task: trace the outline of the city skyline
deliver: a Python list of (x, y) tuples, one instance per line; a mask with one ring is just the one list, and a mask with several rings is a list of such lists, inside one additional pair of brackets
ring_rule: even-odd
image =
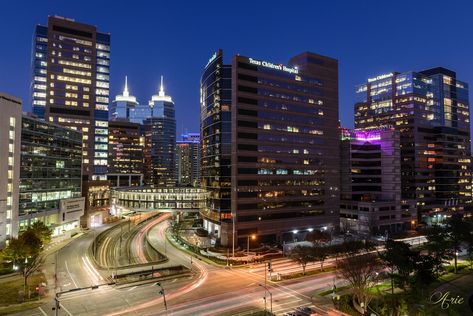
[[(456, 10), (458, 6), (445, 7), (438, 1), (430, 2), (428, 7), (423, 7), (421, 3), (405, 5), (384, 5), (383, 18), (399, 19), (399, 23), (384, 28), (380, 15), (375, 14), (378, 6), (370, 1), (354, 4), (343, 2), (335, 4), (299, 4), (292, 15), (285, 15), (285, 6), (281, 4), (264, 5), (244, 3), (234, 10), (227, 10), (226, 22), (217, 29), (212, 29), (212, 21), (199, 18), (212, 8), (212, 3), (194, 5), (190, 4), (181, 10), (176, 4), (145, 4), (129, 11), (126, 2), (119, 2), (113, 12), (105, 9), (107, 4), (93, 4), (87, 1), (79, 9), (67, 4), (50, 1), (45, 4), (29, 3), (31, 10), (24, 12), (21, 19), (4, 18), (5, 23), (10, 23), (14, 27), (0, 31), (4, 41), (14, 41), (15, 45), (7, 46), (0, 64), (5, 74), (15, 73), (15, 76), (0, 76), (0, 84), (5, 92), (22, 98), (24, 110), (30, 111), (29, 85), (32, 29), (37, 24), (46, 24), (48, 15), (58, 15), (74, 19), (78, 22), (91, 24), (112, 35), (111, 97), (123, 92), (123, 77), (128, 74), (130, 92), (141, 102), (146, 102), (147, 98), (158, 90), (161, 73), (166, 77), (166, 91), (174, 97), (176, 105), (177, 132), (196, 132), (198, 128), (199, 77), (207, 61), (218, 48), (256, 58), (271, 56), (274, 63), (284, 63), (297, 52), (308, 50), (339, 59), (340, 66), (340, 119), (343, 126), (353, 128), (353, 105), (356, 99), (355, 86), (364, 82), (372, 76), (397, 70), (402, 72), (441, 66), (456, 70), (459, 78), (467, 82), (473, 82), (473, 64), (467, 61), (473, 50), (473, 44), (461, 42), (462, 31), (450, 33), (448, 29), (462, 30), (472, 26), (466, 15), (471, 4), (467, 2), (459, 2), (466, 10)], [(433, 21), (454, 12), (456, 18), (451, 20), (449, 28), (441, 28), (433, 32), (426, 32), (414, 22), (416, 15), (420, 10)], [(198, 34), (207, 34), (208, 29), (216, 33), (213, 46), (202, 47)], [(462, 49), (438, 45), (440, 38), (448, 38), (454, 42), (459, 42)], [(162, 16), (164, 28), (152, 22), (155, 14), (162, 11), (167, 13)], [(238, 19), (248, 14), (249, 18), (244, 25), (235, 26)], [(18, 11), (18, 4), (4, 4), (7, 11)], [(112, 17), (124, 15), (126, 11), (130, 21), (126, 23)], [(297, 32), (284, 27), (288, 24), (296, 24)], [(314, 18), (309, 15), (315, 11), (325, 13)], [(193, 32), (185, 32), (191, 25)], [(288, 23), (277, 23), (282, 19)], [(164, 44), (166, 48), (159, 50)]]
[(462, 40), (473, 23), (467, 13), (473, 5), (465, 1), (439, 2), (314, 1), (258, 2), (172, 2), (83, 1), (72, 3), (49, 0), (38, 3), (29, 0), (3, 6), (0, 71), (0, 207), (0, 314), (16, 316), (59, 315), (289, 316), (410, 315), (469, 315), (473, 308), (473, 187), (469, 85), (473, 80), (473, 42)]

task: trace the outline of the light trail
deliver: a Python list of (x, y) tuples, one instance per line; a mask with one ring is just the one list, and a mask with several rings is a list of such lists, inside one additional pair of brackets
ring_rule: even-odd
[(93, 279), (92, 281), (96, 280), (95, 281), (97, 284), (99, 280), (103, 280), (102, 276), (100, 275), (90, 262), (89, 258), (87, 257), (82, 257), (82, 260), (86, 269), (92, 277)]
[(168, 219), (172, 215), (169, 213), (165, 213), (167, 214), (160, 215), (159, 217), (147, 224), (140, 230), (135, 238), (134, 243), (135, 247), (134, 248), (137, 253), (137, 258), (139, 259), (139, 263), (148, 263), (148, 261), (145, 255), (144, 247), (144, 240), (149, 230), (160, 223)]
[[(196, 280), (191, 283), (172, 291), (166, 295), (166, 299), (169, 300), (173, 299), (188, 293), (196, 289), (205, 283), (208, 277), (208, 271), (205, 265), (197, 261), (194, 261), (193, 264), (199, 271), (199, 275)], [(121, 315), (127, 313), (137, 313), (137, 311), (144, 309), (149, 308), (162, 303), (164, 298), (158, 297), (150, 301), (125, 308), (119, 311), (113, 313), (107, 314), (108, 316)], [(170, 214), (161, 217), (155, 221), (153, 221), (148, 229), (152, 227), (166, 219), (170, 217)]]

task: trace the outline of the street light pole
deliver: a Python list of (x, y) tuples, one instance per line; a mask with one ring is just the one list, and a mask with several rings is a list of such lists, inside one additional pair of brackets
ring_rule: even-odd
[(163, 296), (164, 306), (167, 314), (167, 303), (165, 295), (165, 293), (164, 289), (158, 281), (156, 284), (155, 282), (155, 285), (160, 287), (161, 290), (158, 292)]
[(232, 256), (234, 259), (235, 255), (235, 218), (232, 213)]
[(252, 235), (248, 235), (247, 238), (247, 256), (249, 256), (249, 248), (250, 236), (253, 241), (256, 237), (254, 234)]
[(272, 294), (267, 287), (268, 286), (266, 286), (262, 284), (257, 284), (260, 286), (264, 288), (265, 290), (265, 312), (266, 310), (266, 290), (269, 293), (270, 297), (270, 311), (272, 315)]
[(247, 239), (247, 256), (249, 256), (249, 241), (250, 237), (248, 234)]

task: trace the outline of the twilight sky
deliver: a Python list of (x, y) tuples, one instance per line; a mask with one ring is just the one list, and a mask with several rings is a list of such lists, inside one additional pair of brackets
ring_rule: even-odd
[(340, 118), (344, 126), (353, 127), (354, 86), (374, 75), (394, 71), (420, 70), (441, 65), (456, 71), (458, 79), (473, 85), (473, 1), (406, 0), (386, 1), (351, 0), (223, 1), (149, 1), (141, 0), (133, 1), (77, 0), (73, 1), (49, 0), (16, 0), (1, 2), (0, 33), (0, 90), (22, 98), (25, 111), (30, 109), (29, 87), (31, 76), (30, 60), (32, 35), (36, 24), (46, 25), (48, 15), (59, 15), (97, 26), (99, 31), (111, 33), (111, 99), (124, 88), (124, 76), (128, 75), (129, 91), (144, 103), (157, 91), (161, 74), (164, 75), (166, 93), (172, 96), (177, 110), (177, 131), (199, 132), (199, 80), (203, 68), (215, 50), (222, 48), (227, 62), (237, 53), (247, 56), (285, 64), (293, 56), (303, 51), (310, 51), (339, 59)]

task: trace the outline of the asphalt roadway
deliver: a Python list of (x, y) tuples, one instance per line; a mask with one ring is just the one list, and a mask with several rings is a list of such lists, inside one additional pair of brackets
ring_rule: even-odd
[[(161, 284), (165, 291), (167, 306), (166, 312), (163, 299), (159, 293), (159, 289), (154, 283), (123, 287), (112, 285), (104, 285), (94, 289), (86, 289), (60, 295), (60, 309), (57, 315), (229, 315), (235, 315), (242, 311), (254, 309), (264, 309), (266, 300), (266, 307), (269, 311), (271, 307), (270, 296), (260, 284), (264, 285), (264, 275), (250, 272), (249, 268), (230, 268), (214, 266), (195, 258), (175, 247), (165, 240), (164, 234), (169, 221), (162, 221), (151, 229), (149, 235), (161, 253), (167, 254), (171, 262), (189, 267), (194, 271), (193, 276), (163, 280)], [(58, 253), (57, 260), (58, 291), (62, 291), (99, 285), (107, 282), (108, 271), (97, 271), (86, 254), (94, 238), (94, 232), (92, 231), (71, 242)], [(312, 295), (315, 291), (330, 287), (334, 281), (334, 274), (325, 274), (320, 276), (308, 277), (277, 284), (268, 282), (267, 286), (272, 295), (272, 309), (275, 314), (280, 315), (299, 306), (313, 306)], [(53, 310), (54, 302), (52, 296), (50, 301), (38, 308), (20, 313), (15, 315), (56, 315)], [(54, 265), (48, 265), (46, 269), (54, 269)], [(98, 228), (96, 234), (105, 229)]]

